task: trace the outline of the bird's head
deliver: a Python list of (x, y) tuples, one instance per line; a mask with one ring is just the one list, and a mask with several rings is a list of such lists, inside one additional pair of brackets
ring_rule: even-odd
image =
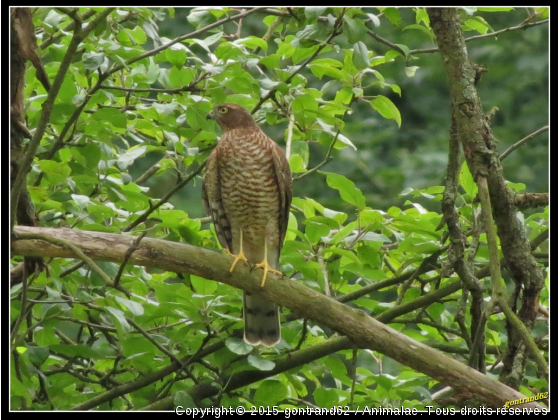
[(207, 119), (213, 119), (218, 123), (224, 132), (229, 130), (241, 128), (251, 128), (257, 126), (250, 113), (244, 108), (236, 104), (230, 103), (225, 103), (223, 104), (217, 105), (207, 117)]

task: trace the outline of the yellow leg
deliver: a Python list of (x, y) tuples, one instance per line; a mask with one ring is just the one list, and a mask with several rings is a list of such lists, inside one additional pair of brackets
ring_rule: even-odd
[(261, 287), (264, 287), (266, 281), (267, 273), (269, 272), (274, 273), (278, 275), (283, 276), (283, 274), (281, 271), (271, 268), (267, 260), (267, 250), (266, 239), (265, 242), (264, 258), (262, 262), (255, 265), (256, 268), (263, 268), (263, 277), (261, 283)]
[(228, 250), (224, 248), (224, 252), (229, 255), (233, 257), (235, 257), (235, 259), (231, 266), (228, 272), (232, 272), (239, 261), (243, 261), (248, 263), (248, 261), (246, 257), (243, 252), (243, 246), (242, 231), (240, 228), (240, 249), (239, 254), (235, 255), (233, 254)]

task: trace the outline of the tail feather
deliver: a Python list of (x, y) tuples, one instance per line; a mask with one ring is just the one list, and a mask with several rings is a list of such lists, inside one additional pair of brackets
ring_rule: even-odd
[(280, 327), (279, 308), (277, 304), (266, 299), (256, 294), (244, 292), (244, 340), (248, 343), (252, 345), (262, 344), (266, 346), (271, 347), (278, 343), (281, 338)]

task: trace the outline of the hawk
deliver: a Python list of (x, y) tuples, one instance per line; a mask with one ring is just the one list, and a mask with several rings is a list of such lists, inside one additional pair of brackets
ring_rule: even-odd
[[(207, 117), (216, 121), (222, 129), (222, 137), (208, 159), (202, 187), (203, 200), (206, 212), (212, 218), (219, 241), (223, 248), (235, 258), (229, 270), (231, 273), (240, 260), (263, 270), (261, 286), (264, 286), (268, 271), (283, 275), (278, 269), (280, 252), (286, 233), (292, 196), (292, 180), (288, 162), (281, 148), (263, 132), (246, 109), (233, 103), (225, 103), (215, 107)], [(261, 344), (270, 347), (280, 342), (279, 306), (257, 294), (244, 292), (244, 340), (251, 345)]]

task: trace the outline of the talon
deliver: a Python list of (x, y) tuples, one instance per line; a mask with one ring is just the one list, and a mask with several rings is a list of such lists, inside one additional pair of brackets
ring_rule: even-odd
[(248, 261), (243, 252), (242, 250), (238, 255), (234, 255), (228, 251), (227, 252), (230, 256), (235, 257), (235, 259), (232, 264), (229, 270), (230, 274), (232, 272), (239, 261), (243, 261), (247, 263), (248, 263)]
[(230, 252), (227, 248), (222, 248), (221, 252), (222, 251), (225, 254), (231, 257), (235, 257), (235, 255)]
[(262, 262), (255, 265), (255, 268), (263, 268), (264, 272), (263, 273), (263, 277), (261, 283), (261, 287), (264, 287), (266, 281), (267, 273), (270, 272), (276, 274), (283, 277), (283, 273), (281, 271), (271, 268), (267, 261), (266, 260)]

